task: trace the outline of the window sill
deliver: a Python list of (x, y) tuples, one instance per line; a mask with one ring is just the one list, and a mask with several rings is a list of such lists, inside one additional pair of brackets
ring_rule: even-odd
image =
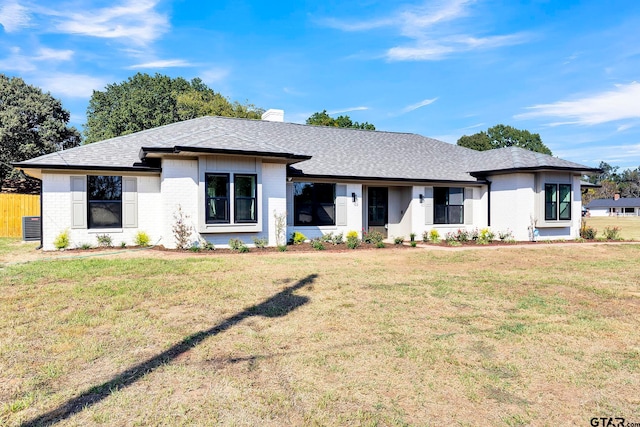
[(213, 234), (220, 233), (253, 233), (262, 232), (262, 227), (261, 223), (246, 223), (228, 224), (220, 223), (218, 224), (206, 224), (200, 227), (199, 233), (209, 233)]
[(115, 233), (121, 233), (123, 232), (123, 228), (90, 228), (86, 230), (88, 231), (87, 232), (91, 234), (96, 234)]
[(543, 221), (536, 224), (536, 228), (562, 228), (571, 227), (572, 225), (572, 221), (570, 220), (559, 220), (557, 221)]

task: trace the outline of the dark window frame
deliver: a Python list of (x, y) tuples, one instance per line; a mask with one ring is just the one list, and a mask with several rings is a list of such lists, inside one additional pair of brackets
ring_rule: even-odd
[[(123, 197), (122, 176), (112, 175), (87, 175), (87, 196), (86, 200), (87, 204), (87, 229), (120, 229), (123, 225)], [(94, 198), (93, 194), (101, 190), (96, 188), (98, 179), (113, 178), (117, 179), (117, 196), (114, 194), (109, 195), (107, 191), (114, 191), (109, 189), (102, 189), (103, 198)], [(98, 205), (102, 205), (101, 209), (107, 211), (112, 214), (116, 215), (117, 220), (110, 224), (96, 224), (97, 220), (93, 217), (94, 210)], [(115, 206), (119, 206), (119, 208), (109, 208), (108, 205)]]
[[(294, 226), (336, 226), (336, 183), (306, 182), (294, 182), (294, 198), (293, 202), (294, 208)], [(297, 187), (302, 185), (311, 185), (311, 189), (309, 193), (310, 200), (300, 205), (299, 198), (301, 195), (296, 194)], [(332, 186), (332, 203), (324, 201), (319, 196), (321, 193), (321, 188), (325, 186)], [(331, 221), (323, 221), (318, 213), (327, 213), (328, 206), (332, 208), (332, 215), (328, 215)], [(307, 222), (300, 221), (301, 215), (307, 215), (311, 216), (311, 220)], [(305, 208), (303, 212), (303, 207)]]
[[(230, 224), (230, 173), (205, 173), (205, 220), (206, 224)], [(226, 180), (226, 196), (209, 196), (208, 189), (209, 177), (224, 177)], [(210, 214), (210, 205), (211, 201), (224, 201), (224, 217), (220, 219), (213, 218)]]
[[(433, 224), (456, 225), (464, 224), (464, 202), (465, 200), (464, 187), (434, 187), (433, 192), (433, 207), (434, 211), (433, 220)], [(452, 192), (450, 190), (459, 190), (462, 200), (460, 204), (454, 204), (450, 202)], [(450, 220), (454, 214), (459, 215), (459, 222)], [(438, 200), (442, 198), (444, 195), (444, 203), (438, 203)], [(443, 210), (442, 214), (439, 214), (439, 209)]]
[[(234, 175), (233, 179), (234, 189), (234, 222), (239, 224), (254, 223), (258, 223), (258, 199), (257, 195), (258, 183), (258, 178), (257, 174), (251, 174), (239, 173)], [(238, 187), (237, 185), (238, 177), (249, 177), (253, 179), (253, 196), (238, 196)], [(238, 219), (239, 205), (238, 200), (249, 200), (253, 201), (253, 211), (254, 219)]]
[[(550, 183), (544, 183), (544, 215), (545, 221), (571, 221), (572, 195), (572, 184)], [(568, 197), (568, 201), (566, 201), (564, 196)]]

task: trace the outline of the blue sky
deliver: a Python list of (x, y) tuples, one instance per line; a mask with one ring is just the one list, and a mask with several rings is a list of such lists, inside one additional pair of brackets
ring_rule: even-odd
[(625, 168), (640, 167), (640, 1), (497, 1), (327, 1), (267, 2), (263, 1), (125, 0), (96, 1), (0, 0), (0, 73), (19, 77), (61, 99), (64, 107), (72, 112), (72, 123), (81, 130), (92, 90), (103, 90), (106, 84), (122, 82), (137, 72), (203, 79), (210, 87), (235, 101), (248, 101), (260, 107), (285, 109), (285, 121), (303, 123), (310, 114), (325, 109), (333, 115), (346, 114), (355, 120), (372, 122), (380, 130), (417, 133), (450, 142), (500, 123), (538, 133), (556, 156), (594, 167), (602, 161)]

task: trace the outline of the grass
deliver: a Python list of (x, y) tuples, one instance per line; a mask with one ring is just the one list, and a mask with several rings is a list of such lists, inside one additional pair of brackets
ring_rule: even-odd
[(598, 230), (597, 237), (602, 237), (605, 227), (618, 227), (621, 229), (620, 234), (623, 239), (640, 241), (640, 217), (588, 217), (586, 220), (588, 225)]
[[(587, 425), (592, 417), (607, 416), (632, 418), (640, 412), (640, 321), (637, 314), (640, 303), (640, 245), (576, 245), (541, 249), (511, 248), (450, 253), (416, 250), (280, 253), (181, 256), (157, 253), (151, 256), (49, 260), (6, 266), (0, 272), (0, 425), (59, 421), (64, 426), (97, 425), (436, 425)], [(0, 255), (9, 243), (0, 240)]]

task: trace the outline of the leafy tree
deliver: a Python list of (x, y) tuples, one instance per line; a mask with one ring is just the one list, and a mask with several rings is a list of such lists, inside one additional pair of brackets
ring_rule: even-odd
[(104, 91), (94, 91), (87, 110), (87, 123), (85, 127), (85, 144), (193, 118), (209, 115), (217, 115), (230, 117), (259, 118), (263, 111), (251, 104), (242, 104), (230, 101), (210, 88), (198, 78), (188, 81), (181, 77), (173, 78), (159, 74), (152, 76), (145, 73), (138, 73), (123, 82), (107, 85)]
[(375, 130), (375, 126), (367, 122), (361, 123), (352, 121), (349, 116), (345, 116), (341, 115), (336, 118), (332, 118), (325, 109), (321, 112), (317, 112), (313, 114), (306, 120), (306, 124), (311, 125), (335, 127), (348, 128), (367, 130)]
[(73, 127), (68, 126), (70, 113), (62, 108), (61, 102), (39, 88), (25, 83), (20, 77), (10, 77), (0, 74), (0, 180), (17, 175), (17, 171), (12, 171), (11, 163), (27, 160), (31, 158), (80, 145), (81, 139), (79, 132)]
[(457, 141), (457, 145), (481, 151), (492, 149), (516, 146), (532, 151), (552, 155), (551, 150), (543, 143), (539, 134), (533, 134), (526, 130), (520, 130), (510, 126), (499, 124), (490, 128), (485, 132), (480, 132), (470, 136), (463, 136)]

